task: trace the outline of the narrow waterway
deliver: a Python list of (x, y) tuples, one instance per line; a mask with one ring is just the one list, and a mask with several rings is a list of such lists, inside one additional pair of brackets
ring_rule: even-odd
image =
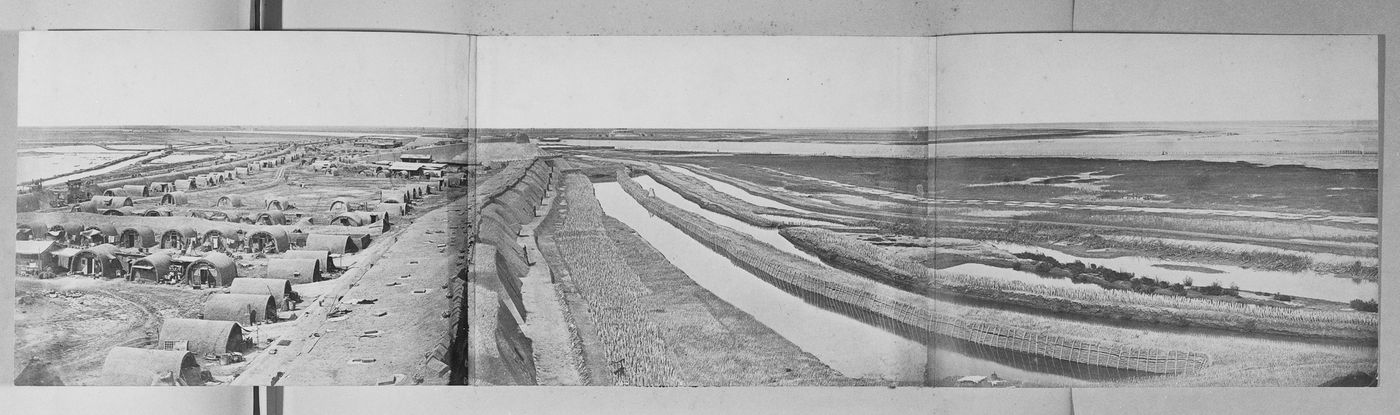
[[(855, 376), (917, 381), (927, 372), (933, 380), (954, 376), (997, 374), (1002, 377), (1044, 386), (1086, 385), (1090, 380), (1123, 377), (1123, 371), (1088, 366), (942, 338), (933, 348), (804, 301), (760, 279), (687, 235), (664, 220), (653, 216), (614, 183), (599, 183), (594, 186), (605, 213), (625, 222), (699, 284), (757, 319), (803, 349), (844, 374)], [(770, 230), (753, 226), (702, 208), (644, 175), (633, 179), (663, 200), (757, 238)], [(774, 232), (780, 244), (792, 245)]]
[[(1271, 271), (1224, 265), (1208, 264), (1162, 260), (1138, 256), (1125, 256), (1113, 258), (1086, 258), (1047, 248), (1003, 242), (993, 242), (994, 246), (1013, 253), (1036, 252), (1052, 256), (1062, 263), (1080, 261), (1086, 264), (1095, 264), (1116, 270), (1179, 284), (1189, 278), (1195, 286), (1207, 286), (1216, 281), (1227, 288), (1232, 282), (1244, 290), (1271, 293), (1277, 292), (1296, 296), (1343, 302), (1359, 299), (1367, 300), (1377, 298), (1379, 292), (1377, 282), (1340, 278), (1322, 275), (1312, 272)], [(1179, 269), (1164, 268), (1159, 265), (1175, 266)], [(1206, 269), (1218, 271), (1209, 273)]]
[(823, 262), (818, 258), (804, 251), (794, 245), (779, 233), (777, 229), (770, 229), (757, 227), (721, 213), (708, 210), (689, 200), (673, 190), (657, 182), (649, 176), (633, 177), (634, 181), (664, 201), (700, 215), (717, 224), (723, 226), (746, 233), (761, 241), (784, 251), (798, 255), (810, 261), (820, 264)]
[[(838, 313), (815, 306), (787, 293), (739, 267), (664, 220), (652, 215), (615, 183), (598, 183), (593, 186), (605, 213), (627, 224), (678, 268), (685, 272), (701, 286), (733, 305), (743, 310), (799, 347), (846, 376), (917, 382), (924, 380), (929, 351), (926, 346)], [(648, 188), (664, 187), (652, 181)]]

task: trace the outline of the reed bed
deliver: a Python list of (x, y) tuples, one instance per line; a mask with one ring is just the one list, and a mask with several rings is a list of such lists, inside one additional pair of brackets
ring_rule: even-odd
[(1213, 300), (1147, 294), (1122, 290), (1109, 290), (1090, 287), (1067, 287), (1029, 284), (1019, 281), (933, 270), (918, 263), (893, 256), (886, 250), (861, 240), (819, 228), (787, 228), (780, 232), (797, 246), (815, 252), (824, 258), (836, 258), (838, 263), (846, 263), (877, 280), (899, 282), (895, 286), (901, 287), (911, 281), (922, 282), (926, 285), (910, 285), (927, 293), (940, 292), (1035, 308), (1094, 317), (1125, 316), (1135, 320), (1316, 337), (1372, 340), (1377, 336), (1378, 316), (1374, 313), (1271, 307)]
[(762, 216), (764, 214), (797, 218), (815, 219), (848, 225), (861, 225), (865, 220), (854, 221), (850, 218), (824, 214), (816, 215), (784, 209), (756, 205), (718, 190), (703, 181), (685, 174), (680, 174), (658, 165), (649, 163), (639, 169), (653, 178), (659, 183), (673, 190), (704, 208), (730, 216), (755, 226), (769, 228), (801, 225), (795, 221), (790, 222)]
[(1049, 333), (1047, 329), (1035, 330), (1005, 325), (990, 318), (969, 317), (936, 312), (947, 304), (925, 296), (897, 289), (878, 282), (821, 266), (756, 240), (749, 236), (714, 224), (702, 217), (656, 198), (620, 171), (616, 176), (623, 189), (651, 212), (768, 282), (813, 303), (931, 345), (935, 336), (944, 336), (1021, 352), (1058, 358), (1078, 363), (1157, 373), (1186, 373), (1198, 370), (1210, 364), (1210, 357), (1203, 353), (1133, 346), (1117, 342), (1101, 341)]
[(553, 236), (563, 260), (561, 266), (567, 267), (570, 280), (588, 307), (590, 319), (604, 356), (618, 384), (642, 386), (677, 386), (683, 384), (679, 373), (667, 358), (667, 346), (660, 327), (645, 318), (648, 311), (640, 299), (648, 292), (638, 275), (628, 265), (603, 227), (603, 211), (594, 194), (590, 183), (582, 174), (570, 174), (565, 177), (564, 197), (568, 207), (561, 226)]
[(1319, 240), (1350, 242), (1376, 242), (1379, 236), (1375, 230), (1356, 229), (1299, 221), (1279, 221), (1256, 219), (1187, 218), (1158, 215), (1136, 214), (1113, 214), (1077, 212), (1046, 212), (1021, 217), (1030, 220), (1041, 220), (1139, 228), (1236, 235), (1262, 238), (1283, 239), (1301, 238)]

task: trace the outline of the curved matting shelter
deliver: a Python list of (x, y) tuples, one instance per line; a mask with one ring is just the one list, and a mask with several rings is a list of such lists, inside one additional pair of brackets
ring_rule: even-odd
[(349, 199), (343, 197), (332, 200), (328, 207), (328, 211), (337, 212), (349, 211)]
[(217, 252), (210, 252), (189, 265), (186, 271), (187, 281), (192, 285), (216, 286), (220, 287), (229, 285), (233, 279), (237, 278), (237, 268), (236, 261), (227, 255)]
[(166, 205), (182, 206), (188, 204), (189, 201), (187, 193), (183, 191), (175, 191), (164, 194), (161, 198), (161, 204)]
[(193, 228), (186, 226), (181, 226), (175, 228), (169, 229), (161, 234), (159, 246), (166, 249), (175, 248), (181, 248), (194, 241), (198, 234)]
[(230, 321), (221, 321), (190, 319), (168, 318), (163, 322), (159, 335), (160, 343), (188, 341), (188, 351), (199, 355), (208, 354), (217, 354), (243, 351), (242, 327), (237, 323)]
[(286, 225), (286, 215), (280, 211), (266, 211), (258, 213), (254, 219), (255, 224), (268, 225)]
[(95, 203), (95, 208), (105, 208), (128, 207), (134, 206), (134, 202), (131, 197), (123, 196), (94, 196), (89, 200)]
[(385, 203), (400, 203), (398, 204), (406, 203), (409, 199), (407, 194), (403, 191), (399, 189), (391, 189), (387, 190), (382, 190), (380, 199), (381, 205)]
[(97, 203), (93, 201), (89, 200), (89, 201), (82, 202), (74, 205), (70, 208), (70, 212), (75, 213), (97, 213)]
[(229, 292), (233, 294), (258, 294), (271, 296), (277, 308), (283, 310), (291, 310), (294, 296), (290, 281), (281, 279), (261, 278), (235, 278), (228, 288)]
[(147, 248), (157, 245), (154, 231), (150, 227), (137, 225), (135, 226), (129, 226), (121, 228), (118, 232), (117, 245), (122, 248)]
[(201, 235), (202, 244), (211, 249), (217, 250), (227, 247), (237, 246), (242, 240), (242, 232), (236, 227), (230, 224), (215, 224), (203, 231)]
[(244, 207), (244, 200), (242, 196), (234, 195), (226, 195), (218, 198), (213, 206), (216, 207), (231, 207), (233, 208)]
[(272, 295), (265, 294), (212, 294), (206, 299), (203, 309), (203, 316), (204, 320), (230, 321), (245, 325), (257, 324), (266, 321), (275, 321), (277, 316), (277, 305)]
[(367, 225), (376, 221), (374, 215), (369, 212), (357, 211), (353, 211), (349, 212), (345, 212), (338, 215), (331, 220), (331, 223), (337, 225), (355, 227)]
[(267, 267), (268, 278), (272, 278), (286, 280), (294, 284), (299, 284), (315, 282), (323, 279), (320, 270), (320, 261), (315, 259), (297, 258), (280, 258), (276, 259), (269, 259)]
[(290, 209), (292, 206), (289, 201), (283, 198), (279, 197), (271, 197), (266, 199), (265, 209), (271, 211), (278, 211)]
[(188, 351), (157, 350), (126, 347), (115, 347), (109, 351), (104, 362), (98, 384), (104, 386), (153, 386), (157, 385), (176, 386), (203, 386), (201, 370), (194, 354)]
[(132, 272), (135, 280), (140, 280), (156, 282), (169, 273), (171, 268), (172, 258), (169, 254), (159, 252), (148, 255), (137, 260), (132, 265)]
[(326, 251), (331, 254), (342, 255), (349, 253), (353, 253), (358, 251), (358, 246), (346, 235), (309, 234), (305, 246), (306, 250), (322, 251)]
[(98, 276), (104, 278), (110, 278), (116, 276), (116, 272), (121, 268), (121, 264), (115, 255), (119, 248), (111, 244), (103, 244), (83, 249), (76, 254), (70, 259), (69, 271), (77, 274)]
[(251, 252), (273, 252), (277, 253), (284, 252), (290, 248), (289, 236), (285, 230), (275, 227), (264, 227), (248, 234), (246, 245)]
[(334, 267), (329, 251), (324, 250), (304, 249), (286, 251), (283, 256), (284, 258), (307, 259), (314, 259), (319, 261), (318, 267), (323, 273)]

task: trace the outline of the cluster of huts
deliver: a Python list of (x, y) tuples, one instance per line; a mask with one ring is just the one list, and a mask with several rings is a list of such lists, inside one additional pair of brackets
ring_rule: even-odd
[[(232, 255), (239, 252), (251, 254), (282, 254), (269, 260), (269, 276), (300, 282), (316, 282), (332, 266), (331, 259), (360, 251), (372, 241), (368, 234), (345, 235), (304, 233), (279, 226), (253, 226), (211, 223), (199, 230), (181, 223), (173, 223), (170, 228), (156, 229), (145, 225), (102, 221), (100, 216), (87, 216), (96, 221), (86, 224), (74, 221), (52, 224), (42, 221), (22, 225), (16, 246), (17, 267), (22, 275), (43, 276), (62, 273), (163, 283), (184, 283), (203, 286), (228, 286), (238, 273), (238, 267)], [(299, 265), (285, 265), (291, 261)]]

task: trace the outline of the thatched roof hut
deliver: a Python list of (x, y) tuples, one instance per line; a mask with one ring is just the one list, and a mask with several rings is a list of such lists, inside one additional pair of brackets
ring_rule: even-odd
[(160, 203), (166, 205), (173, 205), (180, 206), (188, 204), (189, 201), (187, 193), (183, 191), (173, 191), (175, 192), (170, 192), (163, 195)]
[(283, 258), (315, 259), (319, 261), (319, 268), (323, 273), (334, 267), (329, 251), (324, 250), (305, 249), (301, 250), (290, 250), (284, 253)]
[(138, 259), (132, 265), (132, 271), (135, 279), (150, 281), (158, 281), (170, 272), (170, 267), (172, 262), (172, 258), (169, 254), (161, 252), (157, 252)]
[(177, 385), (198, 386), (203, 385), (200, 367), (194, 354), (188, 351), (159, 350), (124, 347), (115, 347), (109, 351), (103, 364), (102, 373), (97, 384), (105, 386), (143, 386), (162, 385), (158, 381), (166, 375)]
[(269, 259), (267, 267), (268, 278), (273, 278), (287, 280), (294, 284), (309, 283), (319, 281), (323, 279), (320, 271), (320, 261), (315, 259), (297, 258), (279, 258), (275, 259)]
[(218, 198), (213, 207), (234, 207), (232, 208), (244, 207), (244, 197), (237, 195), (226, 195)]
[(207, 297), (203, 309), (204, 320), (231, 321), (247, 326), (265, 321), (275, 321), (277, 317), (277, 305), (273, 296), (266, 294), (234, 294), (213, 294)]
[(122, 227), (118, 232), (118, 241), (117, 246), (125, 248), (145, 248), (157, 245), (154, 232), (149, 226), (134, 225)]
[(273, 248), (275, 252), (284, 252), (290, 248), (290, 243), (288, 233), (284, 230), (278, 227), (263, 227), (248, 234), (247, 239), (247, 246), (254, 252), (266, 252), (269, 248)]
[(237, 278), (237, 265), (235, 260), (227, 255), (217, 252), (209, 252), (189, 266), (186, 272), (187, 279), (192, 284), (200, 284), (210, 286), (227, 286), (233, 279)]
[(331, 254), (340, 255), (357, 252), (359, 248), (347, 235), (308, 234), (305, 248), (309, 250), (314, 250), (327, 251)]
[(261, 278), (236, 278), (228, 288), (230, 293), (237, 294), (259, 294), (271, 296), (278, 309), (286, 310), (290, 310), (293, 297), (293, 293), (290, 281), (281, 279)]
[(188, 351), (201, 355), (210, 353), (217, 354), (232, 352), (241, 352), (243, 348), (243, 329), (239, 324), (231, 321), (168, 318), (164, 320), (160, 331), (159, 338), (161, 343), (184, 341), (188, 342)]

